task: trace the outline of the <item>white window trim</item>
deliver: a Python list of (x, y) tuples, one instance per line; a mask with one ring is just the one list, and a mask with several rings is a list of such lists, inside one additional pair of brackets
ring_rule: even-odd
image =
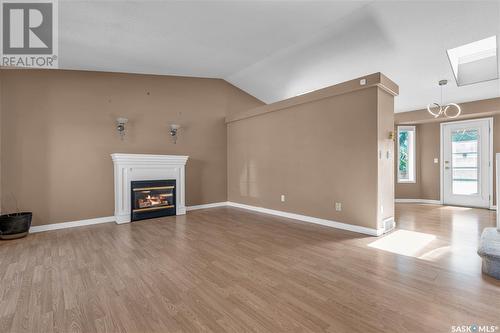
[[(397, 182), (400, 183), (416, 183), (417, 181), (416, 158), (417, 158), (416, 149), (416, 126), (398, 126), (397, 131)], [(400, 179), (399, 174), (400, 149), (400, 144), (399, 139), (400, 135), (400, 131), (413, 131), (413, 158), (410, 158), (411, 162), (411, 167), (413, 171), (413, 179), (410, 180)]]

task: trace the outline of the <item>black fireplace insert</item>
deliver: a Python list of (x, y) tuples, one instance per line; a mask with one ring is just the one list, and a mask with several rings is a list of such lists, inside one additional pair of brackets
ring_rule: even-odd
[(159, 217), (176, 215), (176, 180), (148, 180), (146, 181), (131, 181), (131, 220), (134, 221)]

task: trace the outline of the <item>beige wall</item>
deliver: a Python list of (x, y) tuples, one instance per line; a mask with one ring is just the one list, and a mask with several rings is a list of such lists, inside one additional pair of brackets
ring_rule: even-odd
[[(379, 200), (379, 190), (393, 183), (393, 173), (379, 184), (378, 179), (378, 149), (382, 147), (381, 142), (392, 151), (393, 147), (392, 141), (386, 139), (393, 128), (393, 97), (376, 86), (312, 101), (306, 96), (296, 97), (302, 101), (279, 102), (285, 108), (277, 109), (272, 106), (257, 109), (253, 112), (245, 112), (245, 118), (232, 117), (228, 124), (228, 200), (235, 202), (300, 214), (377, 229), (378, 214), (377, 206), (379, 202), (387, 202), (386, 214), (391, 214), (394, 197), (390, 188)], [(335, 211), (334, 202), (342, 202), (342, 212)], [(393, 162), (391, 158), (387, 172), (393, 172)], [(388, 121), (378, 121), (378, 115), (388, 117)], [(286, 202), (279, 201), (282, 194), (286, 196)], [(388, 109), (379, 113), (378, 107), (383, 107)], [(379, 126), (385, 133), (379, 137)], [(379, 105), (379, 97), (384, 99)]]
[[(420, 110), (418, 111), (401, 113), (395, 115), (396, 126), (399, 124), (412, 124), (416, 126), (417, 136), (416, 142), (417, 144), (417, 168), (416, 183), (412, 184), (399, 184), (396, 182), (395, 198), (440, 200), (440, 164), (435, 164), (433, 160), (436, 158), (440, 159), (440, 125), (441, 119), (435, 120), (425, 111)], [(500, 153), (500, 98), (465, 103), (461, 103), (465, 116), (456, 120), (470, 119), (474, 119), (486, 117), (493, 117), (494, 126), (493, 133), (493, 149), (494, 153)], [(494, 189), (494, 197), (496, 197), (496, 189)]]
[[(115, 152), (128, 153), (179, 154), (190, 156), (186, 169), (187, 205), (226, 201), (226, 117), (234, 112), (264, 104), (222, 80), (175, 77), (68, 71), (1, 70), (1, 146), (2, 212), (14, 211), (13, 194), (17, 199), (20, 209), (34, 211), (34, 225), (54, 223), (113, 215), (113, 170), (110, 154)], [(115, 129), (115, 120), (118, 115), (129, 118), (125, 140), (120, 140)], [(177, 144), (173, 144), (168, 134), (169, 122), (180, 123), (183, 127)]]
[(396, 191), (395, 198), (414, 199), (439, 200), (440, 195), (439, 190), (440, 164), (434, 164), (434, 157), (440, 159), (440, 127), (439, 123), (416, 124), (416, 183), (396, 183)]

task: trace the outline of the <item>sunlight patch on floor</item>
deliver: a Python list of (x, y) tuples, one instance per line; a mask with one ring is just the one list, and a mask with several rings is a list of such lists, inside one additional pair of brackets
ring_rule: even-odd
[(452, 250), (450, 246), (444, 246), (429, 251), (419, 256), (419, 260), (420, 259), (432, 261), (436, 261), (449, 254)]
[(449, 206), (443, 206), (439, 207), (440, 210), (444, 210), (459, 211), (468, 211), (474, 209), (469, 207), (450, 206)]
[(437, 237), (435, 235), (405, 230), (398, 230), (367, 245), (370, 247), (390, 252), (407, 256), (415, 256), (431, 242)]

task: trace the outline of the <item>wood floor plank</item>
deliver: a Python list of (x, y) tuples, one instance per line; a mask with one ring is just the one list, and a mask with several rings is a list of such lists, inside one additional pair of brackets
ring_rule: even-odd
[[(475, 252), (481, 230), (494, 224), (494, 213), (486, 210), (428, 205), (398, 204), (396, 214), (398, 229), (391, 234), (377, 238), (243, 210), (224, 207), (190, 212), (185, 216), (163, 218), (122, 225), (106, 224), (33, 234), (23, 239), (0, 242), (0, 332), (299, 332), (451, 332), (451, 325), (500, 325), (500, 282), (480, 274), (481, 261)], [(388, 240), (413, 233), (426, 236), (429, 240), (408, 254), (407, 244), (396, 246)]]

